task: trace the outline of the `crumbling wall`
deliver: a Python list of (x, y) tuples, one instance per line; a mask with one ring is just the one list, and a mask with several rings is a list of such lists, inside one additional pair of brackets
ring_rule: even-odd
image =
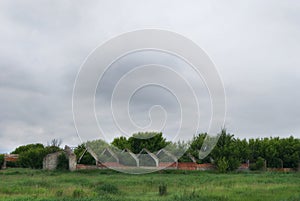
[(57, 153), (48, 154), (45, 158), (44, 156), (43, 163), (43, 169), (46, 170), (55, 170), (57, 168), (58, 160), (58, 156), (62, 154), (64, 152), (55, 152)]
[(76, 156), (73, 152), (70, 147), (66, 146), (65, 147), (64, 151), (56, 152), (57, 153), (48, 154), (43, 160), (43, 169), (46, 170), (54, 170), (57, 168), (58, 162), (58, 158), (61, 154), (65, 153), (69, 161), (69, 170), (71, 171), (75, 171), (76, 169), (77, 161)]
[(65, 151), (66, 155), (69, 160), (69, 170), (71, 171), (75, 171), (76, 169), (77, 164), (77, 160), (76, 156), (72, 150), (71, 149), (71, 148), (66, 145), (65, 147)]

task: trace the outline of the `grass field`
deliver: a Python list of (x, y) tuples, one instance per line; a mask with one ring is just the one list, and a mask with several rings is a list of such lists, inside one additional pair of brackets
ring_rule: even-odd
[[(116, 172), (109, 170), (87, 171), (71, 172), (50, 172), (38, 170), (22, 169), (10, 169), (0, 171), (0, 200), (31, 200), (29, 201), (38, 200), (50, 201), (55, 200), (82, 200), (86, 201), (99, 200), (119, 201), (138, 200), (186, 201), (203, 200), (254, 200), (273, 201), (277, 200), (288, 201), (300, 201), (300, 173), (242, 173), (220, 174), (207, 172), (191, 171), (167, 171), (143, 175), (130, 175)], [(163, 196), (159, 195), (159, 186), (167, 186), (167, 194)]]

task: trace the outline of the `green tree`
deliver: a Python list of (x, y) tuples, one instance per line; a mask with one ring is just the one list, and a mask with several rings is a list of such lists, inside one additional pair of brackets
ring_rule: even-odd
[(4, 154), (0, 154), (0, 168), (1, 170), (3, 163), (4, 165)]
[(50, 146), (44, 147), (44, 145), (39, 143), (37, 144), (30, 144), (21, 146), (15, 149), (12, 153), (13, 154), (19, 154), (19, 158), (17, 164), (18, 166), (36, 169), (41, 169), (43, 165), (43, 158), (48, 154), (56, 152), (62, 150), (58, 147), (54, 146)]
[(21, 152), (19, 155), (19, 160), (18, 160), (21, 167), (26, 167), (34, 169), (41, 169), (43, 164), (43, 159), (47, 154), (44, 148), (39, 147), (39, 148), (30, 149), (24, 152)]
[(132, 148), (131, 147), (129, 142), (126, 137), (122, 136), (118, 138), (115, 138), (111, 144), (121, 150), (123, 150), (127, 148), (128, 149)]
[(226, 132), (226, 129), (222, 129), (217, 144), (211, 153), (211, 155), (214, 161), (216, 161), (217, 167), (219, 166), (218, 164), (219, 162), (223, 163), (225, 160), (228, 165), (227, 171), (231, 171), (235, 170), (240, 166), (242, 158), (240, 154), (238, 147), (238, 143), (236, 139), (233, 137), (235, 136)]
[[(76, 155), (78, 161), (80, 159), (80, 163), (79, 161), (80, 164), (93, 165), (95, 164), (95, 160), (92, 156), (86, 149), (86, 148), (85, 144), (80, 144), (82, 145), (78, 145), (74, 150), (75, 155)], [(80, 157), (81, 157), (82, 157), (81, 160)]]
[(221, 157), (216, 160), (216, 165), (219, 172), (223, 173), (227, 172), (229, 167), (229, 163), (227, 159), (225, 157)]
[(138, 153), (144, 148), (148, 149), (150, 152), (154, 152), (158, 151), (163, 148), (167, 146), (171, 142), (167, 142), (167, 140), (163, 137), (162, 133), (150, 132), (144, 132), (146, 133), (141, 133), (133, 134), (133, 136), (128, 139), (128, 143), (129, 141), (131, 151), (135, 153)]
[(43, 150), (44, 146), (45, 145), (38, 143), (36, 144), (31, 144), (23, 145), (18, 147), (12, 152), (10, 153), (15, 154), (20, 154), (30, 150), (35, 149), (42, 148)]
[[(207, 133), (201, 133), (196, 136), (195, 135), (190, 143), (189, 149), (188, 149), (186, 153), (182, 158), (184, 159), (185, 157), (187, 161), (188, 159), (188, 153), (189, 153), (197, 159), (199, 156), (199, 152), (201, 149), (204, 141), (207, 136)], [(199, 163), (209, 163), (210, 161), (210, 156), (207, 157), (201, 160), (199, 159), (196, 161)]]
[(68, 170), (69, 168), (69, 160), (65, 153), (63, 151), (58, 157), (57, 168), (55, 169), (62, 170)]

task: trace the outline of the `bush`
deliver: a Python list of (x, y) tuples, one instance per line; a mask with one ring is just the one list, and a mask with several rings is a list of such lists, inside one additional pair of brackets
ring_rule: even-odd
[(115, 185), (111, 184), (104, 184), (100, 186), (97, 190), (98, 190), (108, 193), (112, 194), (116, 194), (120, 191), (119, 190)]
[(55, 193), (56, 197), (62, 197), (63, 195), (63, 190), (60, 190), (56, 191), (56, 195)]
[(159, 195), (162, 196), (167, 194), (167, 185), (166, 184), (162, 184), (160, 185), (159, 186)]
[(254, 171), (257, 170), (263, 170), (265, 165), (265, 159), (261, 157), (258, 157), (255, 163), (250, 164), (249, 169)]
[(80, 144), (82, 145), (78, 145), (75, 149), (74, 152), (76, 155), (78, 161), (80, 157), (82, 157), (79, 163), (82, 164), (90, 165), (94, 165), (95, 164), (95, 160), (91, 154), (87, 151), (86, 150), (86, 146), (84, 144)]
[(19, 162), (20, 166), (25, 167), (27, 167), (35, 169), (41, 169), (43, 165), (43, 159), (47, 154), (43, 148), (36, 148), (34, 149), (30, 149), (27, 151), (23, 152), (19, 154)]
[(57, 169), (60, 170), (68, 170), (69, 168), (69, 159), (67, 157), (65, 153), (63, 153), (59, 155), (58, 158)]
[(261, 157), (258, 157), (258, 158), (255, 164), (256, 168), (256, 170), (263, 170), (265, 162), (265, 159)]
[(249, 166), (249, 169), (252, 171), (258, 170), (256, 168), (256, 164), (255, 163), (251, 163)]
[(12, 154), (21, 154), (30, 150), (37, 149), (44, 149), (44, 145), (39, 143), (35, 144), (31, 144), (25, 145), (20, 146), (13, 151)]
[(0, 154), (0, 168), (1, 170), (3, 163), (4, 165), (4, 155), (2, 154)]
[(12, 161), (7, 161), (6, 163), (6, 167), (12, 167), (10, 168), (18, 167), (18, 161), (14, 162)]
[(61, 149), (58, 147), (52, 146), (44, 147), (44, 145), (40, 144), (30, 144), (22, 146), (21, 146), (17, 148), (15, 148), (17, 149), (11, 153), (14, 154), (19, 154), (19, 158), (16, 165), (19, 166), (27, 168), (40, 169), (43, 167), (43, 160), (46, 155), (52, 153), (59, 151)]
[(223, 157), (217, 160), (217, 168), (219, 172), (223, 173), (227, 172), (229, 167), (228, 162), (225, 157)]
[(84, 197), (84, 191), (81, 189), (75, 189), (73, 192), (73, 198), (79, 198)]
[(273, 168), (281, 168), (283, 164), (282, 165), (283, 161), (281, 159), (277, 158), (273, 158), (267, 161), (268, 163), (268, 167)]
[(239, 160), (240, 159), (235, 158), (231, 157), (233, 158), (229, 158), (228, 161), (228, 167), (229, 165), (228, 169), (229, 171), (233, 171), (237, 169), (238, 169), (241, 164)]

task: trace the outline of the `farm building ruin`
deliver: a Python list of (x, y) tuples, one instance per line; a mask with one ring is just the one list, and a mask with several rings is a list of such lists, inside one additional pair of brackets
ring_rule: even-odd
[(65, 154), (68, 160), (68, 167), (70, 171), (75, 171), (76, 169), (77, 162), (76, 161), (76, 156), (73, 152), (70, 147), (66, 146), (65, 145), (65, 149), (62, 151), (54, 153), (48, 154), (45, 158), (44, 156), (43, 163), (43, 169), (46, 170), (53, 170), (57, 169), (58, 161), (58, 157), (63, 154)]
[(0, 163), (0, 168), (1, 166), (2, 165), (2, 169), (6, 169), (7, 165), (7, 162), (17, 162), (19, 157), (19, 155), (17, 154), (5, 154), (4, 157), (4, 162), (5, 163), (1, 164)]

